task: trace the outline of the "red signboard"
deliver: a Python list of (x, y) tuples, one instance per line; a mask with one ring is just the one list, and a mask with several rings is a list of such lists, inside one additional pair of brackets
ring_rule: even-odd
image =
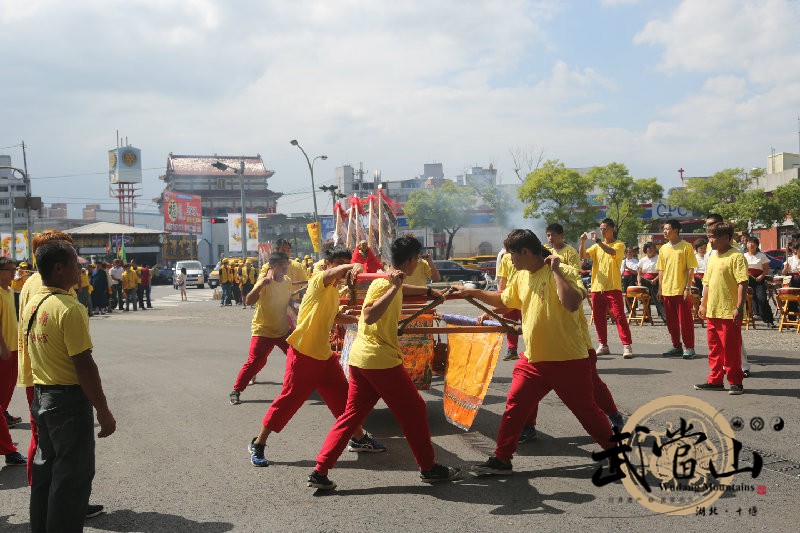
[(202, 233), (202, 217), (201, 196), (187, 194), (174, 191), (165, 191), (163, 194), (164, 228), (168, 232), (194, 234), (198, 234)]

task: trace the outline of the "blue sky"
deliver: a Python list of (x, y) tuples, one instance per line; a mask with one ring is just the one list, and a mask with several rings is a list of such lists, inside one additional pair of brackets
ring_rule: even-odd
[[(310, 155), (329, 155), (315, 167), (318, 185), (332, 182), (336, 165), (364, 163), (366, 170), (381, 170), (384, 179), (402, 179), (419, 175), (425, 162), (442, 162), (449, 178), (470, 166), (495, 164), (504, 183), (515, 180), (510, 149), (526, 146), (578, 168), (618, 161), (627, 165), (635, 177), (657, 177), (666, 188), (676, 185), (680, 166), (690, 175), (707, 175), (725, 167), (764, 167), (770, 150), (797, 152), (797, 117), (800, 110), (800, 48), (791, 29), (800, 27), (800, 3), (795, 0), (735, 0), (459, 1), (299, 0), (294, 2), (183, 0), (132, 0), (121, 4), (97, 0), (0, 0), (0, 55), (6, 83), (0, 85), (3, 124), (0, 147), (21, 165), (20, 139), (26, 140), (34, 191), (48, 202), (67, 201), (75, 217), (84, 203), (99, 202), (113, 208), (106, 181), (107, 150), (114, 146), (116, 129), (142, 150), (145, 178), (141, 209), (152, 209), (151, 199), (160, 193), (167, 154), (261, 154), (275, 174), (269, 188), (287, 194), (278, 204), (283, 213), (312, 209), (305, 159), (288, 141), (297, 137)], [(328, 197), (320, 196), (320, 211), (330, 209)]]

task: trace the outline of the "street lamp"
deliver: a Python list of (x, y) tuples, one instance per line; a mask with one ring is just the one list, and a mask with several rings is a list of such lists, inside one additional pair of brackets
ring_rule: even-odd
[(247, 223), (244, 195), (244, 159), (242, 159), (238, 169), (218, 161), (210, 165), (222, 171), (230, 170), (239, 175), (240, 183), (240, 197), (241, 217), (242, 253), (243, 262), (247, 257), (247, 246), (249, 229)]
[[(314, 181), (314, 165), (317, 159), (327, 160), (327, 155), (320, 155), (310, 159), (304, 150), (296, 139), (292, 139), (290, 144), (299, 148), (303, 154), (307, 162), (310, 173), (314, 211), (314, 221), (320, 230), (319, 225), (316, 195), (316, 189)], [(319, 260), (319, 253), (315, 251), (315, 258)]]

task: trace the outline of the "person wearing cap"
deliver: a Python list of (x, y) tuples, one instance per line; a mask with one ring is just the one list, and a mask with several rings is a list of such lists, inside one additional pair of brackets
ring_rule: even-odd
[(369, 248), (366, 240), (361, 240), (356, 250), (354, 250), (351, 259), (351, 263), (358, 263), (362, 264), (366, 273), (375, 273), (382, 269), (382, 265), (372, 250)]
[(232, 278), (230, 268), (229, 268), (227, 259), (223, 259), (219, 270), (220, 284), (222, 291), (220, 306), (231, 306), (231, 292)]
[(19, 296), (23, 286), (31, 274), (30, 266), (27, 262), (21, 261), (18, 265), (13, 279), (10, 286), (14, 293), (14, 301), (17, 317), (19, 314)]
[(247, 295), (253, 290), (256, 280), (257, 271), (253, 265), (253, 260), (249, 258), (245, 261), (244, 265), (239, 268), (239, 276), (241, 283), (242, 307), (245, 310), (247, 306)]

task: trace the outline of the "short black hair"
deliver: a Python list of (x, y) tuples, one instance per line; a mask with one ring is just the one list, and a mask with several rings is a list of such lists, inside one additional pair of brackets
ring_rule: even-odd
[(715, 213), (711, 213), (706, 216), (706, 220), (714, 220), (715, 223), (721, 223), (724, 221), (723, 217), (719, 214)]
[(391, 258), (393, 266), (397, 267), (415, 256), (419, 256), (422, 248), (422, 245), (418, 239), (412, 235), (406, 235), (395, 239), (391, 246)]
[(715, 237), (720, 237), (726, 235), (732, 239), (734, 232), (734, 227), (730, 224), (720, 223), (715, 225), (711, 230), (711, 234)]
[(608, 218), (604, 218), (601, 222), (601, 224), (605, 224), (609, 227), (614, 228), (616, 227), (613, 219), (606, 217)]
[(650, 248), (655, 249), (655, 247), (654, 243), (650, 242), (648, 242), (644, 244), (643, 248), (643, 252), (646, 253)]
[(693, 247), (697, 251), (700, 247), (708, 245), (708, 241), (706, 238), (702, 238), (695, 241)]
[(529, 249), (534, 255), (544, 256), (545, 252), (540, 240), (531, 230), (525, 229), (515, 229), (510, 232), (504, 242), (505, 249), (509, 252), (519, 253), (524, 249)]
[(291, 242), (286, 239), (282, 238), (280, 238), (276, 241), (275, 246), (278, 249), (285, 245), (290, 247), (291, 248), (292, 247)]
[(550, 223), (546, 228), (546, 232), (555, 232), (555, 233), (563, 235), (564, 233), (564, 229), (562, 225), (558, 223)]
[(677, 220), (673, 219), (670, 219), (666, 220), (665, 225), (669, 225), (672, 229), (677, 230), (679, 233), (681, 230), (681, 223)]
[(67, 266), (70, 262), (74, 253), (74, 248), (70, 242), (62, 240), (53, 240), (41, 244), (34, 253), (40, 274), (43, 280), (48, 281), (54, 270), (56, 265)]
[(281, 261), (289, 261), (288, 257), (285, 253), (281, 252), (274, 252), (268, 257), (268, 262), (271, 266)]
[(747, 238), (749, 244), (750, 240), (751, 241), (755, 242), (758, 249), (759, 247), (760, 249), (760, 239), (756, 237), (751, 237), (753, 236)]
[(10, 264), (16, 267), (17, 263), (16, 261), (8, 257), (0, 257), (0, 268), (5, 267)]
[(325, 258), (327, 262), (332, 263), (336, 259), (341, 258), (345, 258), (349, 261), (352, 256), (352, 252), (347, 248), (343, 246), (334, 246), (325, 252)]

